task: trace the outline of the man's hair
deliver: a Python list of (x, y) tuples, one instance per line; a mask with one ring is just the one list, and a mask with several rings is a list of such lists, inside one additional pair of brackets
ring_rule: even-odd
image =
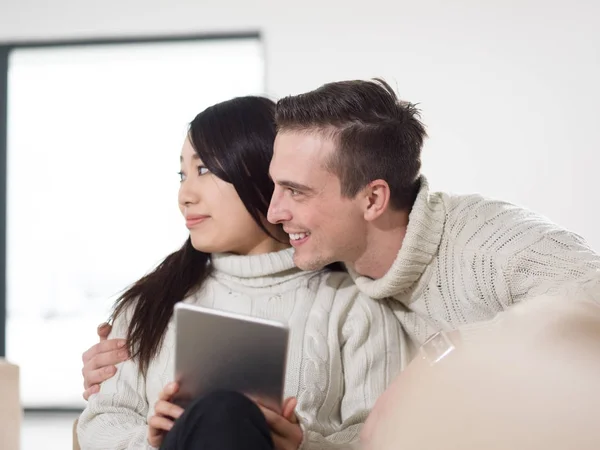
[(390, 205), (396, 209), (411, 209), (420, 187), (421, 151), (426, 134), (425, 127), (420, 121), (419, 111), (414, 104), (399, 100), (393, 89), (382, 79), (367, 80), (357, 80), (328, 83), (313, 91), (295, 96), (284, 97), (277, 103), (275, 120), (279, 131), (306, 132), (317, 132), (333, 139), (337, 147), (326, 163), (326, 168), (339, 177), (343, 196), (352, 198), (369, 183), (377, 179), (383, 179), (389, 184), (391, 193)]

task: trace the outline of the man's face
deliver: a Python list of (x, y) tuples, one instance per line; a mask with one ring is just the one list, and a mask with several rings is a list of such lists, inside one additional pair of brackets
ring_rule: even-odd
[(274, 224), (281, 224), (290, 237), (290, 243), (295, 249), (294, 259), (297, 266), (305, 270), (314, 270), (336, 261), (351, 262), (357, 259), (363, 250), (366, 239), (366, 223), (361, 206), (360, 195), (351, 199), (342, 196), (339, 177), (326, 169), (326, 162), (335, 150), (335, 145), (333, 140), (319, 133), (283, 131), (277, 134), (274, 146), (274, 154), (270, 167), (270, 174), (275, 184), (275, 188), (268, 212), (268, 220)]

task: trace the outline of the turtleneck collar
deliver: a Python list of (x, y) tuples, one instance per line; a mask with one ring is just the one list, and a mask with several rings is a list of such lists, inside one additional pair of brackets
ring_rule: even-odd
[(420, 189), (411, 211), (405, 236), (400, 250), (393, 264), (383, 277), (375, 280), (369, 277), (363, 276), (348, 268), (350, 273), (356, 284), (363, 293), (373, 298), (382, 298), (404, 294), (420, 277), (437, 253), (445, 222), (445, 208), (440, 193), (430, 193), (428, 183), (425, 177), (422, 177)]
[(213, 254), (211, 257), (211, 263), (213, 267), (213, 275), (217, 278), (222, 278), (248, 286), (263, 287), (271, 286), (283, 283), (291, 279), (308, 274), (296, 267), (293, 260), (293, 249), (289, 248), (276, 252), (246, 256), (230, 254)]

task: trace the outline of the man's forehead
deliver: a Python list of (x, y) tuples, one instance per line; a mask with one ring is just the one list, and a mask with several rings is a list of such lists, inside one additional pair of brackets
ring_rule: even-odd
[(275, 140), (274, 156), (270, 168), (270, 175), (275, 182), (286, 181), (297, 181), (308, 185), (319, 184), (330, 174), (325, 167), (326, 159), (330, 153), (329, 145), (334, 145), (315, 133), (291, 132), (279, 132)]
[(275, 141), (274, 152), (280, 159), (307, 160), (311, 162), (323, 162), (333, 149), (334, 145), (332, 140), (323, 134), (316, 131), (282, 131), (277, 134)]

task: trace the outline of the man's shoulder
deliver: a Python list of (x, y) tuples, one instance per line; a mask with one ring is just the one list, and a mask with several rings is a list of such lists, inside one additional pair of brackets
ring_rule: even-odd
[(492, 223), (508, 224), (516, 219), (534, 217), (541, 218), (542, 216), (528, 209), (509, 202), (491, 198), (478, 194), (470, 194), (462, 195), (458, 194), (440, 193), (441, 197), (446, 207), (447, 221), (460, 222), (467, 220), (471, 221), (475, 220), (482, 223)]
[(443, 240), (447, 243), (470, 251), (490, 253), (501, 255), (511, 255), (524, 249), (542, 239), (550, 233), (563, 233), (572, 234), (542, 215), (526, 208), (509, 202), (488, 198), (479, 194), (463, 195), (441, 194), (446, 208), (446, 217), (443, 236)]

